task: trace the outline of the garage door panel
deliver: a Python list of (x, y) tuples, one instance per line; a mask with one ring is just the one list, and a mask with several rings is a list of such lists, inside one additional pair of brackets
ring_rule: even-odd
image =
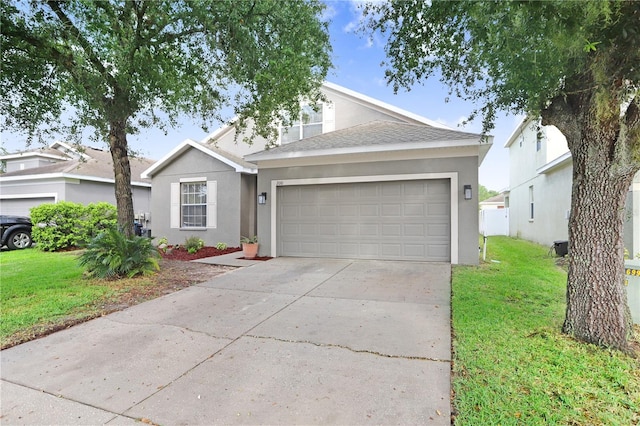
[(379, 215), (379, 205), (365, 204), (360, 206), (360, 216), (369, 216), (378, 217)]
[(402, 215), (402, 205), (400, 204), (384, 204), (383, 203), (381, 212), (383, 217), (401, 217)]
[(402, 256), (402, 245), (400, 244), (394, 244), (388, 243), (390, 244), (383, 244), (382, 247), (382, 255), (385, 257), (391, 257), (398, 258)]
[(413, 224), (409, 223), (411, 224), (404, 224), (403, 228), (404, 234), (401, 235), (404, 235), (409, 236), (424, 237), (426, 236), (425, 232), (425, 228), (426, 228), (424, 224)]
[(430, 216), (436, 216), (449, 217), (450, 208), (449, 207), (448, 203), (444, 203), (440, 202), (442, 203), (430, 203), (428, 206), (427, 214)]
[(404, 251), (405, 249), (404, 255), (409, 258), (421, 258), (421, 259), (425, 257), (425, 248), (424, 244), (405, 244), (404, 247)]
[(359, 228), (360, 236), (364, 236), (373, 237), (377, 239), (379, 237), (379, 233), (378, 224), (360, 224)]
[(331, 237), (339, 235), (338, 229), (338, 225), (336, 224), (332, 224), (322, 223), (318, 225), (318, 229), (319, 235)]
[(402, 224), (398, 223), (394, 224), (383, 224), (382, 227), (382, 236), (389, 237), (399, 237), (403, 235), (402, 232)]
[(377, 259), (394, 259), (446, 261), (450, 260), (450, 201), (449, 180), (404, 181), (290, 186), (278, 188), (277, 242), (279, 255), (298, 256), (314, 256)]
[(427, 236), (432, 238), (435, 237), (448, 237), (449, 229), (448, 225), (444, 224), (440, 225), (429, 225), (428, 228), (428, 232)]
[(356, 223), (345, 223), (339, 225), (339, 234), (342, 236), (358, 236), (358, 224)]
[(421, 218), (425, 216), (425, 205), (423, 204), (408, 203), (404, 205), (404, 216), (407, 217), (415, 216)]

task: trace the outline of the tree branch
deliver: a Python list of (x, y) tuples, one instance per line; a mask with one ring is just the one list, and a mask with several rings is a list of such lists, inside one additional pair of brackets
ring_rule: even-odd
[(60, 19), (64, 26), (79, 43), (87, 55), (90, 61), (99, 73), (99, 74), (103, 76), (110, 85), (115, 88), (118, 84), (113, 77), (109, 74), (90, 44), (62, 9), (57, 1), (52, 0), (48, 0), (47, 4), (56, 15)]

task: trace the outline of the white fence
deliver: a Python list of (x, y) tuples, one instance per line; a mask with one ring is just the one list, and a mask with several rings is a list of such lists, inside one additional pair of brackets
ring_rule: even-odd
[(479, 231), (482, 236), (502, 235), (509, 236), (509, 211), (508, 207), (503, 209), (496, 209), (480, 210), (479, 225)]

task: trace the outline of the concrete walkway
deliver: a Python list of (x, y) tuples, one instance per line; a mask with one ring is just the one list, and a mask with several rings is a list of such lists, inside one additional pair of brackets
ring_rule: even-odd
[(2, 424), (134, 424), (142, 421), (165, 425), (192, 424), (450, 424), (450, 264), (289, 258), (278, 258), (229, 272), (212, 280), (1, 352), (1, 400), (0, 417)]

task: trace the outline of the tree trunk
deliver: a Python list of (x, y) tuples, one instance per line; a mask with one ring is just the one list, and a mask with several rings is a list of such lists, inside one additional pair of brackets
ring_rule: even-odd
[(626, 352), (630, 351), (628, 340), (631, 328), (631, 320), (624, 283), (624, 209), (627, 194), (637, 167), (629, 167), (628, 160), (619, 149), (625, 142), (615, 116), (608, 124), (597, 119), (591, 96), (583, 95), (554, 100), (549, 108), (543, 112), (543, 124), (555, 124), (566, 137), (573, 159), (573, 178), (571, 208), (569, 223), (569, 266), (566, 299), (567, 304), (563, 332), (583, 341), (617, 349)]
[(573, 185), (569, 231), (569, 264), (566, 317), (563, 327), (564, 332), (584, 341), (625, 351), (629, 350), (627, 339), (630, 331), (630, 321), (624, 279), (624, 249), (623, 240), (624, 206), (631, 179), (614, 178), (608, 169), (597, 167), (590, 162), (577, 161), (574, 153)]
[(115, 194), (119, 227), (125, 234), (129, 238), (134, 235), (134, 213), (131, 186), (131, 172), (128, 154), (128, 146), (126, 136), (126, 120), (114, 120), (110, 122), (109, 133), (109, 142), (113, 165), (115, 181)]

